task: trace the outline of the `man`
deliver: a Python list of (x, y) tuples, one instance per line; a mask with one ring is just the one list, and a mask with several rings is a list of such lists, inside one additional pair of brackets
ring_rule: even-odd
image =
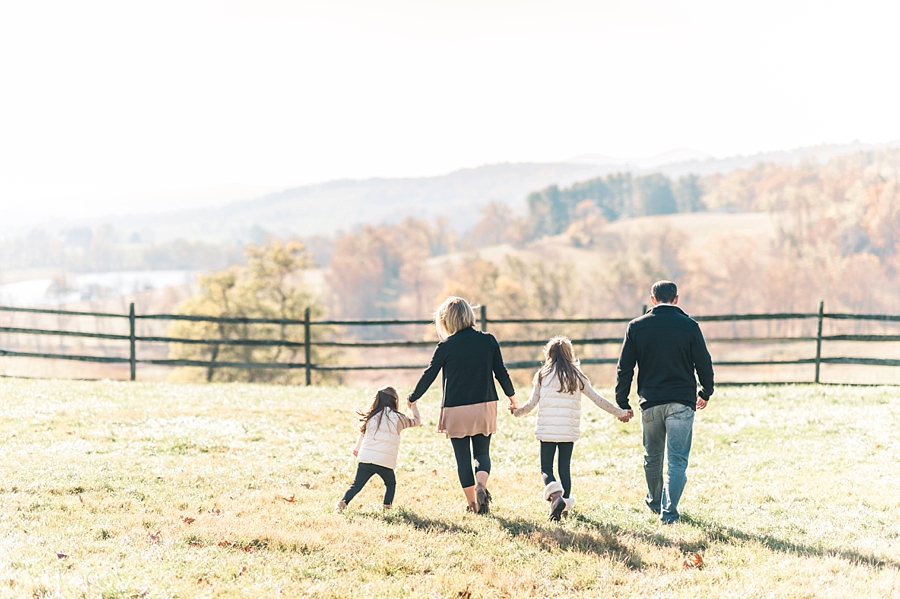
[[(713, 371), (711, 358), (698, 324), (678, 307), (677, 287), (672, 281), (659, 281), (652, 286), (650, 298), (653, 306), (649, 312), (629, 323), (617, 365), (616, 402), (633, 416), (629, 399), (635, 364), (638, 368), (637, 390), (641, 412), (644, 453), (644, 469), (647, 486), (646, 504), (667, 525), (679, 520), (678, 504), (686, 482), (686, 471), (691, 445), (695, 409), (704, 409), (713, 391)], [(668, 454), (667, 477), (663, 480), (663, 452)]]

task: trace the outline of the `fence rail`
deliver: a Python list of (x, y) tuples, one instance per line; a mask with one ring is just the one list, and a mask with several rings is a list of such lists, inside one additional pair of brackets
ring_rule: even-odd
[[(404, 340), (313, 340), (312, 327), (349, 327), (419, 326), (432, 324), (428, 319), (311, 320), (308, 307), (304, 319), (225, 317), (167, 314), (136, 314), (132, 303), (128, 314), (75, 311), (0, 306), (0, 312), (8, 312), (101, 318), (128, 319), (129, 334), (102, 333), (70, 330), (20, 327), (0, 327), (0, 333), (86, 338), (119, 342), (128, 341), (127, 355), (108, 356), (16, 351), (0, 348), (0, 356), (67, 360), (103, 363), (129, 363), (130, 379), (135, 381), (138, 364), (147, 364), (180, 367), (304, 370), (306, 384), (312, 384), (312, 371), (412, 370), (425, 368), (426, 364), (338, 364), (312, 363), (312, 348), (420, 348), (434, 346), (434, 341)], [(714, 362), (720, 366), (815, 365), (813, 381), (819, 384), (822, 364), (900, 366), (900, 359), (851, 357), (822, 357), (822, 347), (824, 342), (900, 342), (900, 334), (845, 334), (823, 335), (823, 322), (828, 319), (841, 320), (900, 322), (900, 315), (824, 313), (824, 303), (820, 301), (817, 312), (801, 313), (700, 315), (693, 318), (700, 322), (781, 321), (816, 319), (816, 336), (789, 336), (707, 337), (709, 344), (789, 344), (816, 341), (815, 356), (788, 359), (722, 360)], [(191, 338), (157, 335), (137, 335), (136, 323), (157, 320), (236, 324), (268, 324), (303, 328), (303, 339)], [(229, 361), (164, 358), (140, 358), (137, 353), (138, 343), (188, 344), (209, 346), (280, 347), (303, 350), (303, 361), (273, 362)], [(481, 306), (479, 324), (483, 331), (490, 325), (518, 324), (525, 325), (568, 324), (573, 325), (626, 324), (630, 318), (501, 318), (488, 320), (486, 306)], [(620, 345), (622, 337), (575, 337), (571, 340), (575, 345)], [(545, 339), (500, 339), (501, 347), (539, 347), (546, 343)], [(507, 361), (507, 367), (513, 369), (538, 367), (539, 360)], [(588, 358), (581, 359), (582, 364), (615, 364), (616, 358)]]

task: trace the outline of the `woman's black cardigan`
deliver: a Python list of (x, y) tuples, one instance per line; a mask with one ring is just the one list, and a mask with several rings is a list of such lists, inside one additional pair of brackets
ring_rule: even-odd
[(425, 393), (436, 377), (439, 370), (442, 370), (443, 392), (443, 407), (450, 407), (498, 401), (498, 397), (493, 379), (495, 375), (506, 396), (511, 397), (516, 394), (501, 355), (499, 344), (493, 335), (467, 327), (450, 336), (437, 345), (429, 365), (422, 375), (409, 399), (412, 403), (417, 400)]

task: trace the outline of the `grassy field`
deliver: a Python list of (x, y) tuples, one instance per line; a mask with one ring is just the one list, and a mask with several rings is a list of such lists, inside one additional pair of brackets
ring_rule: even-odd
[[(376, 478), (341, 516), (331, 510), (353, 476), (354, 410), (364, 407), (371, 390), (359, 389), (1, 379), (0, 384), (0, 498), (0, 597), (454, 597), (900, 597), (900, 400), (897, 388), (785, 387), (723, 388), (698, 418), (681, 524), (665, 528), (644, 508), (639, 423), (621, 424), (586, 402), (583, 432), (573, 462), (576, 515), (560, 524), (548, 523), (541, 499), (533, 415), (518, 420), (503, 414), (493, 445), (493, 513), (486, 517), (465, 514), (448, 441), (434, 431), (438, 401), (433, 391), (421, 401), (425, 426), (403, 433), (395, 510), (381, 512), (382, 487)], [(684, 559), (695, 552), (703, 557), (703, 568), (685, 568)]]

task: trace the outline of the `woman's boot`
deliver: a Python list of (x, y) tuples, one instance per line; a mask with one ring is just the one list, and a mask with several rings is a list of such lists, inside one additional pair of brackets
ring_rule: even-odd
[(484, 485), (477, 482), (476, 489), (477, 514), (488, 514), (490, 510), (490, 502), (492, 501), (492, 497), (490, 493)]

